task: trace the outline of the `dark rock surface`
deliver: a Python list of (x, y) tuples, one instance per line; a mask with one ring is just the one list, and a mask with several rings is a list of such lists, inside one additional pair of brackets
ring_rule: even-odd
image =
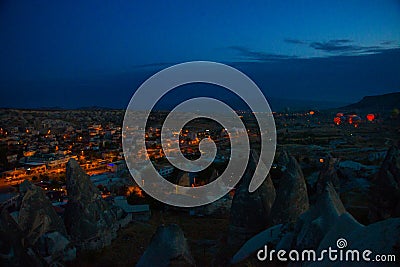
[(278, 188), (276, 192), (276, 197), (273, 205), (271, 209), (271, 215), (273, 225), (284, 223), (292, 222), (297, 220), (298, 216), (304, 212), (309, 208), (309, 202), (307, 193), (307, 189), (303, 174), (299, 164), (294, 157), (290, 157), (284, 172)]
[(40, 187), (33, 185), (28, 181), (24, 181), (21, 187), (20, 191), (23, 196), (21, 206), (18, 215), (18, 224), (22, 231), (26, 244), (34, 247), (45, 260), (49, 263), (61, 262), (71, 260), (76, 257), (76, 249), (70, 242), (62, 219), (56, 213), (50, 201)]
[(284, 169), (282, 170), (284, 171), (286, 167), (290, 160), (290, 157), (287, 151), (283, 150), (282, 150), (279, 155), (276, 162), (279, 167)]
[(336, 190), (338, 190), (340, 186), (340, 181), (337, 172), (336, 168), (338, 161), (338, 159), (328, 156), (325, 160), (323, 167), (322, 167), (316, 183), (316, 194), (321, 194), (325, 189), (326, 184), (330, 182)]
[(62, 220), (55, 211), (50, 201), (40, 187), (31, 184), (27, 181), (25, 181), (26, 189), (19, 212), (18, 223), (24, 234), (28, 242), (34, 245), (41, 236), (49, 232), (58, 232), (65, 236), (67, 235), (65, 227)]
[(303, 249), (317, 248), (319, 244), (329, 230), (334, 226), (340, 215), (346, 212), (344, 207), (332, 184), (328, 182), (325, 187), (324, 191), (319, 194), (316, 201), (309, 210), (302, 214), (297, 221), (295, 228), (296, 236), (296, 248)]
[(209, 204), (198, 207), (192, 208), (191, 211), (197, 216), (207, 216), (222, 217), (229, 216), (231, 209), (232, 201), (233, 197), (228, 194), (221, 198)]
[(394, 109), (399, 107), (400, 99), (400, 95), (399, 91), (394, 93), (382, 94), (383, 95), (367, 96), (363, 97), (363, 99), (356, 103), (340, 108), (340, 112), (347, 111), (351, 111), (358, 110), (359, 112), (364, 111), (369, 112), (376, 112), (381, 113), (383, 112), (382, 107), (387, 111)]
[[(315, 200), (309, 209), (297, 217), (293, 215), (290, 220), (282, 220), (283, 224), (278, 224), (267, 229), (249, 239), (245, 244), (231, 259), (231, 263), (238, 263), (257, 252), (264, 244), (268, 243), (268, 249), (283, 250), (287, 251), (292, 250), (302, 251), (309, 249), (316, 249), (316, 255), (321, 255), (322, 251), (329, 248), (338, 249), (338, 240), (345, 239), (346, 243), (345, 248), (359, 251), (372, 250), (371, 258), (378, 254), (385, 255), (395, 255), (397, 260), (400, 256), (400, 218), (390, 218), (365, 226), (357, 221), (345, 208), (333, 184), (337, 176), (333, 167), (333, 160), (324, 167), (319, 176), (319, 188), (316, 193)], [(398, 147), (390, 149), (380, 172), (379, 182), (382, 187), (391, 189), (393, 194), (396, 188), (395, 183), (390, 183), (388, 178), (394, 178), (390, 181), (396, 181), (399, 159)], [(324, 262), (307, 262), (301, 266), (360, 266), (360, 262), (354, 261), (341, 262), (339, 261), (333, 262), (326, 258)], [(290, 192), (284, 192), (287, 199), (291, 199), (290, 193), (296, 192), (295, 187), (288, 183), (288, 177), (283, 177), (285, 188), (278, 188), (277, 196), (270, 215), (274, 216), (275, 203), (286, 198), (280, 198), (280, 190), (286, 189)], [(291, 173), (290, 177), (300, 177), (292, 157), (286, 171)], [(361, 266), (380, 266), (373, 262), (362, 262)], [(385, 262), (385, 266), (398, 266), (398, 262)], [(286, 202), (285, 205), (280, 205), (281, 209), (290, 208)], [(392, 195), (386, 196), (381, 194), (382, 199), (394, 197)], [(299, 266), (294, 263), (290, 263), (289, 266)], [(267, 234), (274, 231), (275, 235)]]
[(68, 238), (59, 232), (48, 232), (41, 236), (37, 243), (35, 247), (37, 248), (39, 252), (49, 264), (61, 263), (74, 260), (76, 257), (76, 249), (73, 245)]
[[(251, 171), (246, 171), (242, 179), (242, 182), (236, 191), (232, 203), (230, 221), (230, 233), (228, 243), (234, 244), (239, 243), (240, 245), (251, 236), (260, 231), (267, 228), (271, 220), (270, 215), (271, 208), (275, 198), (275, 190), (270, 175), (268, 176), (257, 190), (251, 193), (248, 190), (252, 175)], [(251, 151), (248, 169), (253, 170), (255, 169), (259, 160), (259, 156), (255, 151)]]
[[(347, 245), (345, 247), (346, 250), (357, 250), (361, 252), (360, 254), (365, 250), (369, 250), (373, 252), (369, 257), (373, 260), (376, 254), (385, 255), (396, 255), (396, 262), (380, 262), (378, 263), (373, 261), (367, 262), (363, 261), (359, 262), (355, 261), (349, 261), (345, 262), (345, 266), (398, 266), (398, 259), (400, 255), (400, 218), (392, 218), (365, 226), (359, 225), (355, 222), (352, 222), (351, 219), (347, 218), (340, 223), (341, 228), (334, 228), (331, 232), (336, 231), (341, 233), (340, 237), (336, 236), (328, 236), (321, 244), (319, 251), (330, 246), (337, 249), (336, 241), (340, 238), (346, 240)], [(325, 258), (325, 261), (311, 264), (308, 266), (344, 266), (343, 262), (332, 262)], [(343, 230), (343, 226), (347, 226), (347, 229)]]
[(179, 226), (175, 224), (171, 224), (169, 225), (163, 225), (159, 226), (152, 238), (150, 243), (146, 250), (140, 259), (136, 266), (140, 267), (155, 266), (170, 266), (172, 261), (177, 261), (181, 263), (186, 265), (190, 265), (194, 266), (195, 263), (192, 257), (185, 237), (183, 232)]
[(388, 151), (376, 178), (373, 182), (373, 186), (371, 188), (371, 195), (370, 220), (374, 222), (392, 217), (400, 217), (400, 153), (399, 144), (391, 147)]
[(343, 236), (348, 236), (351, 232), (357, 231), (364, 227), (365, 226), (361, 224), (356, 220), (355, 220), (353, 216), (347, 212), (344, 212), (343, 214), (338, 217), (333, 225), (330, 230), (326, 233), (324, 237), (319, 244), (318, 250), (316, 251), (322, 251), (322, 250), (327, 248), (327, 247), (335, 245), (338, 239), (345, 237)]
[(99, 190), (94, 186), (89, 177), (81, 168), (76, 160), (72, 159), (67, 163), (66, 182), (69, 199), (65, 212), (65, 225), (70, 236), (76, 242), (84, 249), (94, 249), (101, 248), (111, 243), (111, 240), (115, 238), (118, 227), (116, 223), (116, 215), (108, 205), (101, 197)]
[(380, 169), (378, 175), (378, 181), (392, 188), (396, 189), (400, 189), (400, 151), (399, 147), (400, 143), (396, 146), (392, 146), (388, 151)]
[(5, 208), (0, 215), (0, 266), (45, 266), (45, 263), (42, 258), (38, 255), (34, 249), (30, 247), (26, 247), (24, 237), (21, 229), (8, 212)]
[(20, 191), (22, 198), (28, 190), (32, 189), (34, 185), (29, 181), (28, 180), (24, 180), (19, 186), (19, 193)]
[(262, 248), (266, 245), (270, 245), (276, 243), (281, 240), (281, 238), (284, 226), (282, 225), (275, 225), (259, 233), (246, 242), (240, 249), (232, 258), (230, 261), (231, 264), (236, 264), (245, 259), (251, 255), (257, 250)]

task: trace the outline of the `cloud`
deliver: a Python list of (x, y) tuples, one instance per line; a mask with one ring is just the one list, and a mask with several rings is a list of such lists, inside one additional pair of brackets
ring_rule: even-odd
[(400, 47), (394, 44), (396, 42), (390, 41), (381, 42), (380, 45), (366, 46), (355, 44), (354, 45), (354, 41), (347, 39), (334, 39), (329, 41), (321, 42), (313, 42), (309, 43), (310, 47), (316, 50), (322, 51), (333, 55), (352, 56), (360, 55), (381, 53), (386, 50)]
[[(333, 39), (326, 41), (309, 41), (292, 38), (285, 38), (283, 41), (290, 44), (305, 46), (324, 53), (319, 57), (344, 56), (356, 56), (374, 54), (378, 54), (390, 49), (400, 48), (395, 41), (383, 41), (378, 45), (373, 45), (369, 46), (365, 45), (361, 45), (350, 39)], [(301, 58), (301, 56), (280, 54), (270, 53), (262, 51), (255, 51), (243, 46), (238, 46), (229, 46), (228, 48), (238, 53), (243, 59), (252, 61), (269, 62), (292, 59)]]
[(240, 55), (246, 59), (257, 61), (275, 61), (279, 60), (292, 59), (297, 57), (295, 56), (278, 54), (272, 53), (268, 53), (261, 51), (253, 51), (243, 46), (230, 46), (228, 48), (240, 53)]
[(390, 40), (386, 41), (383, 41), (379, 44), (384, 45), (395, 45), (396, 43), (396, 41)]
[(175, 64), (177, 63), (165, 62), (155, 62), (157, 63), (143, 64), (134, 65), (133, 68), (146, 68), (161, 67), (170, 66)]
[(373, 52), (379, 52), (379, 51), (384, 48), (380, 46), (362, 46), (353, 44), (353, 41), (345, 39), (337, 39), (333, 40), (330, 40), (326, 42), (312, 42), (308, 45), (312, 48), (329, 53), (338, 54), (350, 54), (354, 55), (357, 54), (361, 54)]
[(317, 41), (309, 42), (298, 39), (286, 38), (284, 42), (297, 45), (307, 45), (311, 48), (320, 51), (333, 55), (341, 55), (343, 56), (371, 54), (376, 53), (380, 53), (388, 49), (399, 48), (395, 41), (382, 41), (379, 45), (369, 46), (365, 46), (357, 44), (352, 40), (348, 39), (333, 39), (326, 41)]
[(329, 41), (332, 42), (340, 44), (343, 43), (341, 44), (346, 43), (352, 43), (353, 41), (349, 39), (334, 39)]
[(284, 42), (292, 44), (306, 44), (306, 42), (298, 39), (287, 38), (283, 40), (285, 41)]

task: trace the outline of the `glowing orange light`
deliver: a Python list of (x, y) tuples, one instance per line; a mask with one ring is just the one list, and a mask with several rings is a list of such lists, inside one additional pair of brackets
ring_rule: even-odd
[(310, 115), (314, 115), (316, 113), (314, 111), (310, 111), (309, 113)]
[(132, 193), (139, 197), (144, 198), (143, 191), (139, 188), (141, 187), (135, 186), (130, 186), (129, 188), (128, 186), (127, 195), (133, 194)]
[(324, 159), (322, 158), (320, 158), (319, 161), (320, 163), (324, 163)]
[(340, 117), (336, 117), (334, 118), (334, 122), (336, 125), (340, 125), (341, 121)]
[(366, 117), (368, 121), (372, 122), (373, 120), (374, 122), (375, 116), (374, 114), (373, 114), (368, 114)]

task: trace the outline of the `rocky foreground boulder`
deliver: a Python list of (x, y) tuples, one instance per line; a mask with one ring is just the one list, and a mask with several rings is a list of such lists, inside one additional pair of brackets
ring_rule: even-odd
[(191, 255), (186, 239), (183, 232), (179, 226), (175, 224), (168, 225), (163, 225), (159, 226), (153, 236), (149, 245), (137, 264), (136, 266), (138, 267), (157, 266), (161, 267), (166, 266), (164, 267), (170, 266), (172, 262), (173, 262), (180, 266), (185, 266), (189, 265), (194, 266), (195, 264), (193, 257)]
[(295, 232), (296, 239), (294, 240), (296, 249), (305, 249), (316, 248), (327, 233), (333, 227), (340, 216), (346, 211), (331, 182), (327, 182), (324, 189), (317, 197), (316, 203), (311, 206), (309, 210), (300, 215), (296, 223)]
[(232, 204), (233, 197), (229, 194), (227, 194), (221, 198), (209, 204), (198, 207), (192, 208), (191, 211), (193, 215), (202, 216), (224, 217), (229, 216)]
[(345, 240), (344, 250), (356, 250), (361, 253), (366, 250), (370, 250), (372, 253), (369, 257), (374, 260), (375, 255), (395, 255), (397, 261), (380, 262), (378, 263), (373, 261), (367, 262), (363, 261), (359, 262), (355, 261), (346, 261), (344, 265), (343, 262), (333, 262), (326, 258), (321, 262), (317, 262), (306, 265), (315, 267), (322, 266), (333, 266), (337, 267), (341, 266), (398, 266), (398, 260), (400, 256), (400, 218), (392, 218), (365, 226), (358, 224), (352, 217), (345, 213), (342, 217), (326, 236), (318, 248), (317, 253), (321, 253), (322, 249), (326, 249), (330, 246), (337, 249), (338, 240)]
[(30, 245), (36, 248), (42, 257), (49, 263), (60, 262), (72, 260), (76, 257), (76, 250), (69, 240), (63, 221), (56, 213), (50, 201), (40, 187), (33, 185), (28, 181), (25, 181), (22, 187), (22, 194), (23, 194), (21, 206), (18, 215), (18, 224), (23, 234), (25, 241)]
[(317, 182), (315, 187), (316, 195), (322, 194), (324, 190), (327, 183), (331, 183), (335, 190), (338, 190), (340, 187), (340, 182), (336, 168), (339, 161), (337, 158), (334, 158), (330, 156), (328, 156), (325, 160), (324, 164), (321, 169), (320, 173), (318, 177)]
[(76, 160), (72, 159), (67, 163), (66, 178), (66, 183), (69, 200), (66, 206), (64, 220), (66, 228), (73, 241), (76, 242), (81, 249), (98, 249), (110, 244), (112, 239), (116, 238), (116, 232), (118, 229), (118, 225), (116, 222), (116, 215), (114, 212), (102, 198), (98, 189), (94, 186), (89, 177), (82, 169)]
[(305, 249), (318, 248), (321, 241), (330, 230), (341, 215), (346, 212), (345, 209), (331, 183), (329, 182), (322, 193), (318, 197), (317, 201), (308, 210), (301, 214), (295, 222), (291, 221), (273, 226), (255, 236), (245, 243), (245, 244), (236, 254), (232, 259), (232, 263), (236, 263), (249, 256), (257, 250), (263, 248), (266, 244), (278, 250), (288, 250), (295, 248), (300, 250)]
[[(392, 218), (365, 226), (356, 221), (352, 215), (346, 211), (331, 183), (328, 181), (323, 193), (319, 195), (317, 200), (310, 209), (310, 210), (302, 214), (296, 223), (295, 230), (290, 231), (290, 224), (274, 226), (265, 230), (249, 240), (244, 245), (231, 259), (231, 263), (235, 264), (249, 257), (266, 245), (271, 249), (288, 251), (293, 250), (301, 251), (311, 249), (315, 250), (317, 256), (321, 255), (322, 251), (332, 247), (332, 249), (356, 250), (361, 251), (368, 250), (372, 250), (371, 258), (378, 254), (391, 255), (395, 255), (397, 260), (400, 256), (400, 218)], [(377, 262), (363, 262), (351, 261), (341, 262), (339, 261), (333, 262), (325, 256), (324, 261), (312, 262), (305, 262), (300, 266), (382, 266), (375, 263)], [(398, 266), (398, 262), (385, 262), (385, 266)], [(299, 263), (291, 262), (288, 266), (299, 266)], [(338, 240), (341, 240), (342, 247), (338, 247)]]
[(248, 167), (242, 179), (242, 182), (236, 191), (232, 201), (231, 210), (228, 243), (232, 245), (236, 244), (240, 245), (250, 237), (263, 229), (266, 229), (269, 225), (271, 221), (270, 214), (272, 205), (275, 199), (275, 189), (269, 174), (258, 189), (251, 193), (248, 191), (250, 182), (253, 174), (250, 170), (255, 170), (257, 165), (259, 162), (259, 156), (257, 152), (251, 151)]
[(33, 247), (26, 246), (23, 233), (19, 226), (11, 216), (6, 209), (3, 209), (0, 215), (0, 266), (29, 266), (36, 267), (45, 266), (45, 263), (35, 250)]
[(389, 187), (396, 189), (400, 189), (400, 151), (399, 146), (400, 144), (396, 145), (393, 145), (388, 151), (379, 171), (378, 176), (378, 182), (386, 184)]
[(290, 160), (290, 157), (287, 151), (286, 150), (282, 150), (284, 151), (281, 151), (276, 161), (277, 166), (281, 168), (283, 172), (286, 168), (286, 167)]
[(281, 179), (276, 193), (276, 197), (271, 209), (272, 225), (282, 224), (296, 221), (300, 214), (308, 210), (309, 206), (306, 183), (300, 166), (294, 157), (290, 156)]
[(378, 221), (392, 217), (400, 217), (400, 150), (399, 148), (400, 144), (393, 146), (389, 149), (371, 188), (371, 204), (369, 217), (372, 222)]
[(46, 196), (42, 189), (39, 187), (31, 184), (27, 181), (25, 181), (27, 188), (23, 197), (18, 217), (18, 223), (28, 241), (32, 244), (36, 244), (40, 237), (49, 232), (58, 232), (65, 236), (67, 235), (63, 220), (58, 216), (53, 207), (50, 200)]

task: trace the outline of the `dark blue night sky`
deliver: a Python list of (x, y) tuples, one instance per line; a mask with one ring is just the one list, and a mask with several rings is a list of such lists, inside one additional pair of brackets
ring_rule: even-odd
[(230, 0), (221, 2), (163, 1), (85, 1), (73, 4), (68, 1), (15, 1), (1, 0), (0, 5), (0, 107), (58, 107), (73, 108), (87, 106), (96, 106), (124, 108), (136, 88), (152, 74), (165, 67), (177, 63), (196, 60), (208, 60), (226, 63), (239, 69), (254, 79), (268, 98), (349, 103), (359, 100), (362, 96), (400, 91), (400, 1), (254, 1), (233, 5)]

